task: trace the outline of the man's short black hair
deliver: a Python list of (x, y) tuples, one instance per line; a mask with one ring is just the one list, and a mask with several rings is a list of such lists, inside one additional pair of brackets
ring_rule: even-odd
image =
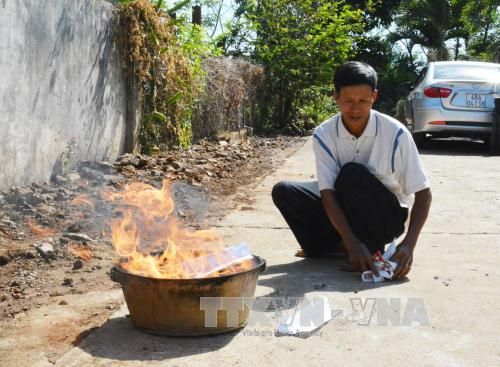
[(356, 61), (351, 61), (344, 64), (337, 68), (334, 75), (334, 85), (335, 91), (338, 95), (342, 87), (357, 85), (368, 84), (374, 91), (377, 87), (377, 74), (375, 70), (369, 65), (365, 63)]

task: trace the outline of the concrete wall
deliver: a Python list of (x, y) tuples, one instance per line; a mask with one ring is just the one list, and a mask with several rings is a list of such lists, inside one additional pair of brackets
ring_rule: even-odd
[(95, 0), (0, 0), (0, 190), (6, 190), (9, 186), (48, 181), (52, 175), (68, 168), (73, 163), (81, 159), (104, 160), (118, 156), (124, 150), (127, 115), (127, 85), (112, 37), (113, 4), (107, 1)]

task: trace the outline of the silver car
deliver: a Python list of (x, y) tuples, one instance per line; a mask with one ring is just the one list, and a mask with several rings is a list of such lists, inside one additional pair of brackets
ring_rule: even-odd
[(421, 145), (429, 134), (433, 137), (439, 137), (460, 136), (488, 138), (490, 134), (494, 114), (495, 98), (500, 98), (500, 64), (480, 62), (458, 61), (448, 62), (431, 62), (421, 72), (417, 78), (414, 86), (407, 98), (405, 106), (405, 114), (407, 125), (411, 132), (417, 145)]

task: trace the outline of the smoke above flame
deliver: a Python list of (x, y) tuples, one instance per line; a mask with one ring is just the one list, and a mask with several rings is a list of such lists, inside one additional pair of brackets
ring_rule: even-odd
[[(174, 216), (174, 204), (167, 179), (160, 190), (146, 183), (133, 183), (125, 187), (123, 191), (119, 192), (108, 190), (101, 193), (103, 199), (118, 205), (119, 209), (110, 224), (110, 236), (117, 253), (122, 259), (119, 265), (125, 270), (132, 273), (155, 278), (174, 279), (199, 278), (200, 277), (231, 274), (252, 268), (254, 264), (252, 260), (247, 258), (237, 262), (228, 261), (228, 255), (225, 251), (221, 237), (211, 230), (191, 231)], [(230, 265), (220, 270), (222, 263)]]

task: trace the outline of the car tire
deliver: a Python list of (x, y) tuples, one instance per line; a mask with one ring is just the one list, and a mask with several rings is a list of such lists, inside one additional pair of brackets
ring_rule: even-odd
[(414, 141), (417, 147), (420, 148), (424, 146), (427, 140), (425, 131), (424, 133), (418, 132), (420, 133), (415, 132), (415, 119), (413, 111), (412, 114), (412, 120), (411, 133)]
[(415, 143), (418, 148), (423, 148), (427, 141), (426, 133), (413, 133), (412, 135)]

